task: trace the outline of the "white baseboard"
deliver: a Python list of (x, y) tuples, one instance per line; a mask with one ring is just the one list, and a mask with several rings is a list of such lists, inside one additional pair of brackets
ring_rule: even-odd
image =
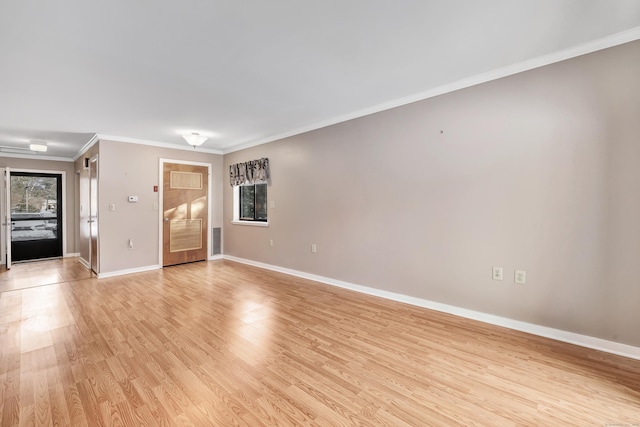
[(90, 263), (88, 261), (81, 257), (79, 257), (78, 260), (85, 268), (90, 269)]
[(339, 287), (391, 300), (442, 312), (503, 327), (544, 337), (633, 359), (640, 360), (640, 347), (623, 344), (589, 336), (538, 325), (453, 306), (423, 299), (373, 288), (290, 269), (228, 255), (223, 255), (224, 259), (274, 271)]
[(147, 266), (129, 269), (114, 271), (110, 272), (100, 273), (96, 276), (100, 279), (112, 277), (129, 274), (161, 269), (163, 267), (160, 265), (151, 265)]
[[(160, 265), (150, 265), (150, 266), (114, 271), (110, 272), (100, 273), (97, 275), (98, 279), (112, 277), (134, 273), (149, 271), (164, 268)], [(214, 260), (223, 259), (223, 255), (213, 255), (209, 256), (207, 260)], [(81, 259), (81, 263), (82, 262), (84, 266), (86, 261)]]

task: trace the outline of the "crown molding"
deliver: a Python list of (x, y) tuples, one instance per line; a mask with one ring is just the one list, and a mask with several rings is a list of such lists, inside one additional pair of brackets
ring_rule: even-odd
[(16, 158), (33, 160), (50, 161), (55, 161), (70, 162), (75, 161), (71, 158), (50, 156), (46, 156), (34, 154), (33, 155), (27, 154), (23, 154), (3, 152), (0, 151), (0, 157)]
[(74, 162), (90, 149), (93, 145), (99, 141), (98, 135), (97, 134), (93, 134), (93, 135), (90, 139), (78, 152), (72, 159)]
[[(186, 144), (182, 145), (140, 139), (109, 135), (97, 134), (97, 138), (100, 140), (106, 140), (110, 141), (121, 142), (164, 148), (194, 152), (194, 147)], [(195, 151), (203, 153), (222, 155), (223, 151), (198, 147)]]
[(640, 26), (625, 31), (545, 55), (466, 78), (411, 95), (386, 102), (360, 110), (332, 118), (290, 131), (256, 140), (241, 142), (222, 151), (223, 155), (315, 130), (412, 103), (509, 76), (605, 49), (640, 39)]

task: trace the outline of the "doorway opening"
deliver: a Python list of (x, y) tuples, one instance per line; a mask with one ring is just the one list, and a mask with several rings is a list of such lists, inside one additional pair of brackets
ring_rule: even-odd
[(62, 257), (63, 253), (62, 220), (63, 209), (62, 192), (62, 175), (54, 173), (27, 172), (11, 171), (10, 176), (9, 190), (10, 198), (9, 202), (11, 226), (10, 230), (11, 258), (12, 262), (26, 261)]

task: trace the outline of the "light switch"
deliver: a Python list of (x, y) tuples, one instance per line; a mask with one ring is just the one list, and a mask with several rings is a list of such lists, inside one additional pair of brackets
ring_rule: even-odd
[(109, 205), (109, 211), (115, 211), (116, 209), (115, 205), (116, 204), (112, 203), (110, 204)]

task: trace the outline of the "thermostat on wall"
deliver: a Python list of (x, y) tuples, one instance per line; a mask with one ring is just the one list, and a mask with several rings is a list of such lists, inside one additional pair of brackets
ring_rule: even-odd
[(138, 196), (128, 196), (128, 202), (131, 203), (136, 203), (138, 200)]

